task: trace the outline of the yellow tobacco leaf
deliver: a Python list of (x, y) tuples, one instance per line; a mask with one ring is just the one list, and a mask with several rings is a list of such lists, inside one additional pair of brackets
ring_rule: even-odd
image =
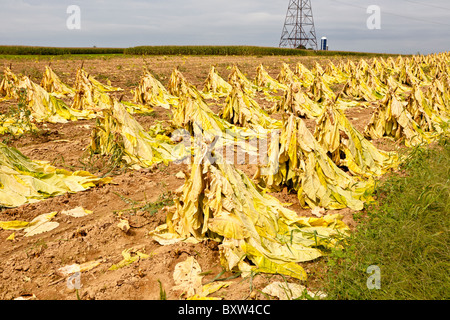
[(232, 91), (232, 86), (222, 78), (220, 76), (217, 72), (216, 68), (213, 66), (211, 66), (210, 71), (206, 80), (204, 84), (203, 92), (203, 96), (210, 97), (217, 99), (221, 97), (225, 97)]
[(306, 290), (307, 290), (305, 286), (298, 284), (294, 283), (282, 282), (277, 281), (271, 283), (265, 287), (261, 292), (277, 297), (281, 300), (293, 300), (298, 298), (302, 296)]
[(150, 256), (143, 253), (139, 251), (137, 251), (133, 248), (129, 248), (131, 249), (126, 249), (122, 252), (123, 260), (122, 260), (117, 264), (112, 265), (109, 269), (110, 270), (117, 270), (121, 268), (131, 264), (141, 259), (146, 259), (150, 257)]
[(83, 272), (88, 271), (96, 267), (101, 264), (102, 260), (93, 260), (95, 261), (91, 261), (81, 264), (75, 264), (69, 265), (62, 267), (57, 270), (57, 273), (63, 276), (68, 276), (74, 273), (79, 272)]
[[(323, 255), (322, 251), (315, 247), (333, 242), (339, 235), (331, 230), (316, 230), (320, 241), (314, 240), (314, 231), (305, 227), (298, 217), (296, 213), (286, 208), (277, 199), (259, 191), (254, 184), (245, 174), (226, 162), (217, 161), (214, 164), (200, 160), (206, 156), (203, 151), (197, 150), (195, 159), (190, 177), (186, 181), (181, 198), (175, 200), (175, 209), (167, 214), (167, 225), (152, 232), (154, 237), (159, 238), (168, 232), (171, 240), (177, 234), (180, 239), (185, 239), (192, 235), (199, 240), (210, 238), (221, 241), (220, 250), (220, 256), (221, 264), (228, 270), (237, 269), (247, 275), (253, 269), (263, 272), (284, 274), (302, 279), (306, 277), (305, 271), (297, 262), (313, 260)], [(254, 267), (242, 260), (246, 257), (253, 263)]]
[(93, 213), (93, 211), (87, 210), (80, 206), (77, 207), (69, 210), (65, 210), (61, 211), (61, 214), (66, 215), (77, 218), (79, 217), (83, 217)]
[(175, 267), (174, 271), (173, 276), (175, 283), (174, 290), (181, 290), (187, 297), (191, 297), (202, 292), (202, 276), (198, 275), (201, 273), (201, 268), (197, 261), (196, 261), (194, 257), (190, 256), (185, 261), (178, 263)]
[(58, 213), (56, 212), (50, 212), (52, 213), (42, 214), (33, 219), (29, 224), (24, 230), (25, 234), (25, 237), (29, 237), (32, 236), (53, 230), (54, 229), (59, 226), (59, 223), (50, 221), (54, 218), (53, 217)]
[(4, 229), (5, 230), (21, 230), (28, 226), (29, 224), (29, 222), (21, 221), (4, 221), (0, 222), (0, 228)]
[(218, 281), (210, 283), (209, 283), (203, 286), (201, 292), (187, 298), (187, 300), (221, 300), (221, 298), (215, 297), (208, 297), (208, 295), (213, 293), (221, 289), (222, 288), (228, 287), (230, 284), (226, 282)]

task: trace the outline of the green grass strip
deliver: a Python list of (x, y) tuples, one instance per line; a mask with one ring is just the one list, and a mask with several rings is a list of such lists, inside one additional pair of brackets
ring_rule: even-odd
[[(449, 235), (450, 223), (449, 215), (450, 209), (449, 197), (450, 193), (450, 142), (448, 138), (441, 140), (438, 145), (431, 147), (415, 147), (403, 164), (401, 172), (390, 175), (379, 186), (377, 192), (379, 203), (369, 208), (357, 217), (358, 226), (344, 250), (334, 251), (328, 259), (328, 266), (326, 290), (330, 299), (373, 300), (377, 299), (390, 300), (437, 300), (450, 298), (450, 239)], [(380, 287), (369, 289), (374, 282), (367, 270), (369, 266), (378, 266), (380, 270)]]

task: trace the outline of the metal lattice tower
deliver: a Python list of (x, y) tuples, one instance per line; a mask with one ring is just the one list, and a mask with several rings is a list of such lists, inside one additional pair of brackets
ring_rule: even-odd
[(317, 51), (317, 42), (310, 0), (290, 0), (279, 46), (281, 47), (300, 48), (311, 48)]

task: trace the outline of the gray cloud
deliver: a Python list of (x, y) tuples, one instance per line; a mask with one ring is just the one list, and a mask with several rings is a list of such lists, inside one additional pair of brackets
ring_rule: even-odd
[[(0, 44), (17, 45), (125, 47), (140, 45), (241, 45), (278, 46), (286, 12), (288, 0), (232, 0), (228, 1), (208, 0), (137, 0), (127, 1), (111, 0), (107, 1), (97, 0), (88, 1), (62, 0), (0, 0)], [(424, 53), (448, 51), (450, 42), (450, 5), (447, 0), (416, 1), (402, 0), (393, 1), (381, 0), (311, 0), (318, 39), (326, 35), (329, 40), (330, 50), (339, 50), (402, 53)], [(79, 5), (81, 9), (81, 30), (67, 30), (66, 25), (67, 14), (66, 7), (73, 4)], [(379, 5), (381, 9), (381, 30), (369, 30), (366, 26), (367, 17), (366, 8), (370, 5)]]

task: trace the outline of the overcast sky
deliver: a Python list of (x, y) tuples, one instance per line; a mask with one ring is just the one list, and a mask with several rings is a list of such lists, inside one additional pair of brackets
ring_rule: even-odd
[[(0, 0), (0, 45), (64, 46), (75, 47), (128, 47), (140, 45), (250, 45), (278, 47), (289, 0), (134, 0), (130, 1), (116, 0), (92, 0), (88, 1), (64, 0)], [(450, 0), (390, 0), (311, 0), (318, 42), (323, 35), (328, 38), (330, 50), (340, 50), (374, 52), (422, 54), (450, 51)], [(381, 30), (368, 30), (366, 22), (370, 15), (366, 12), (368, 5), (378, 5), (381, 9)], [(69, 30), (66, 23), (70, 15), (66, 12), (69, 5), (78, 5), (81, 12), (81, 20), (80, 29)]]

